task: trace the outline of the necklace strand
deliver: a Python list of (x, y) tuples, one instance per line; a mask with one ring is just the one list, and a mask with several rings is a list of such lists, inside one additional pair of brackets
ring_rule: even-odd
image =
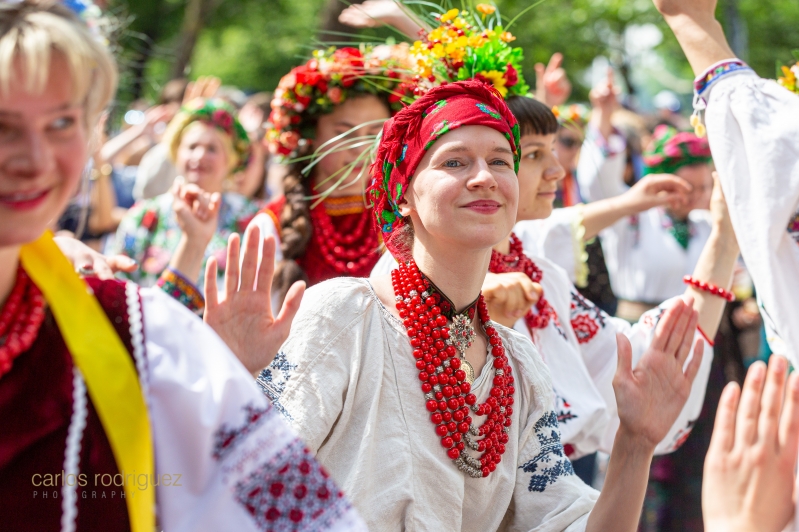
[(35, 340), (45, 316), (44, 308), (45, 304), (44, 298), (40, 290), (30, 279), (21, 266), (18, 270), (15, 284), (0, 313), (0, 378), (11, 370), (14, 360), (29, 349)]
[[(524, 252), (521, 241), (515, 234), (511, 233), (510, 238), (510, 249), (508, 254), (503, 254), (493, 250), (488, 271), (492, 273), (524, 272), (534, 283), (540, 283), (544, 274)], [(524, 318), (527, 325), (530, 329), (544, 329), (555, 315), (554, 309), (542, 295), (535, 305), (537, 312), (528, 311)]]
[(360, 216), (357, 226), (350, 232), (346, 234), (342, 234), (335, 228), (323, 202), (313, 208), (310, 213), (313, 229), (313, 237), (320, 249), (323, 260), (338, 273), (348, 275), (368, 275), (374, 261), (374, 255), (379, 243), (377, 235), (371, 223), (371, 213), (369, 209), (364, 209)]
[[(392, 271), (392, 282), (398, 311), (409, 336), (421, 386), (435, 431), (448, 456), (460, 470), (473, 478), (488, 477), (501, 461), (509, 436), (514, 399), (514, 378), (501, 340), (489, 317), (486, 304), (481, 294), (477, 303), (477, 313), (492, 348), (494, 376), (488, 400), (479, 405), (461, 366), (464, 353), (457, 350), (447, 319), (430, 293), (430, 286), (413, 260)], [(475, 427), (471, 414), (487, 417), (479, 428)], [(466, 448), (481, 454), (477, 459)], [(479, 441), (474, 438), (482, 436)]]

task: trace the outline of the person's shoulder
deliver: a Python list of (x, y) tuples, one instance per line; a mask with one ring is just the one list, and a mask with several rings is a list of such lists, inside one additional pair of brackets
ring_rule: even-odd
[(325, 281), (308, 288), (304, 293), (300, 307), (292, 328), (310, 327), (316, 330), (325, 329), (342, 328), (364, 317), (375, 309), (380, 304), (368, 280), (363, 278), (341, 277)]

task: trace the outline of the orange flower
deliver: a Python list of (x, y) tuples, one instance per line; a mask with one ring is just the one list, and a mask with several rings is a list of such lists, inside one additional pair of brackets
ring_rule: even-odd
[(486, 4), (479, 4), (476, 6), (476, 10), (481, 13), (484, 17), (492, 14), (496, 12), (496, 7), (492, 5)]
[(509, 43), (515, 40), (517, 38), (514, 36), (509, 32), (503, 32), (500, 36), (501, 40), (507, 43)]

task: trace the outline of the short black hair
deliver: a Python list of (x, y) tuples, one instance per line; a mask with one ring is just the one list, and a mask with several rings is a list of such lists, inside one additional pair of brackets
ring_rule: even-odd
[(506, 100), (507, 105), (519, 123), (520, 131), (521, 136), (532, 134), (545, 135), (557, 133), (559, 125), (557, 119), (549, 107), (543, 103), (533, 98), (524, 96), (513, 95)]

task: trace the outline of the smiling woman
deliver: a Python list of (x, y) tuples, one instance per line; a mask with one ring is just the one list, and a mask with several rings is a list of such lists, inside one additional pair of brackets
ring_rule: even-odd
[[(260, 373), (258, 383), (350, 495), (372, 531), (414, 530), (635, 530), (652, 452), (679, 413), (701, 360), (701, 347), (683, 373), (697, 319), (685, 305), (677, 305), (664, 315), (633, 377), (628, 344), (621, 344), (616, 380), (620, 422), (605, 488), (601, 496), (577, 479), (561, 444), (550, 376), (536, 348), (525, 337), (491, 320), (481, 290), (494, 246), (506, 239), (517, 217), (520, 144), (518, 124), (497, 91), (476, 80), (435, 87), (385, 124), (367, 194), (373, 202), (376, 226), (400, 267), (390, 275), (372, 279), (340, 278), (324, 282), (307, 290), (289, 337), (272, 363)], [(262, 335), (255, 330), (241, 332), (255, 339)], [(256, 371), (259, 361), (249, 358), (249, 368)], [(219, 335), (229, 336), (231, 331), (218, 326)], [(669, 383), (669, 391), (656, 383)]]

